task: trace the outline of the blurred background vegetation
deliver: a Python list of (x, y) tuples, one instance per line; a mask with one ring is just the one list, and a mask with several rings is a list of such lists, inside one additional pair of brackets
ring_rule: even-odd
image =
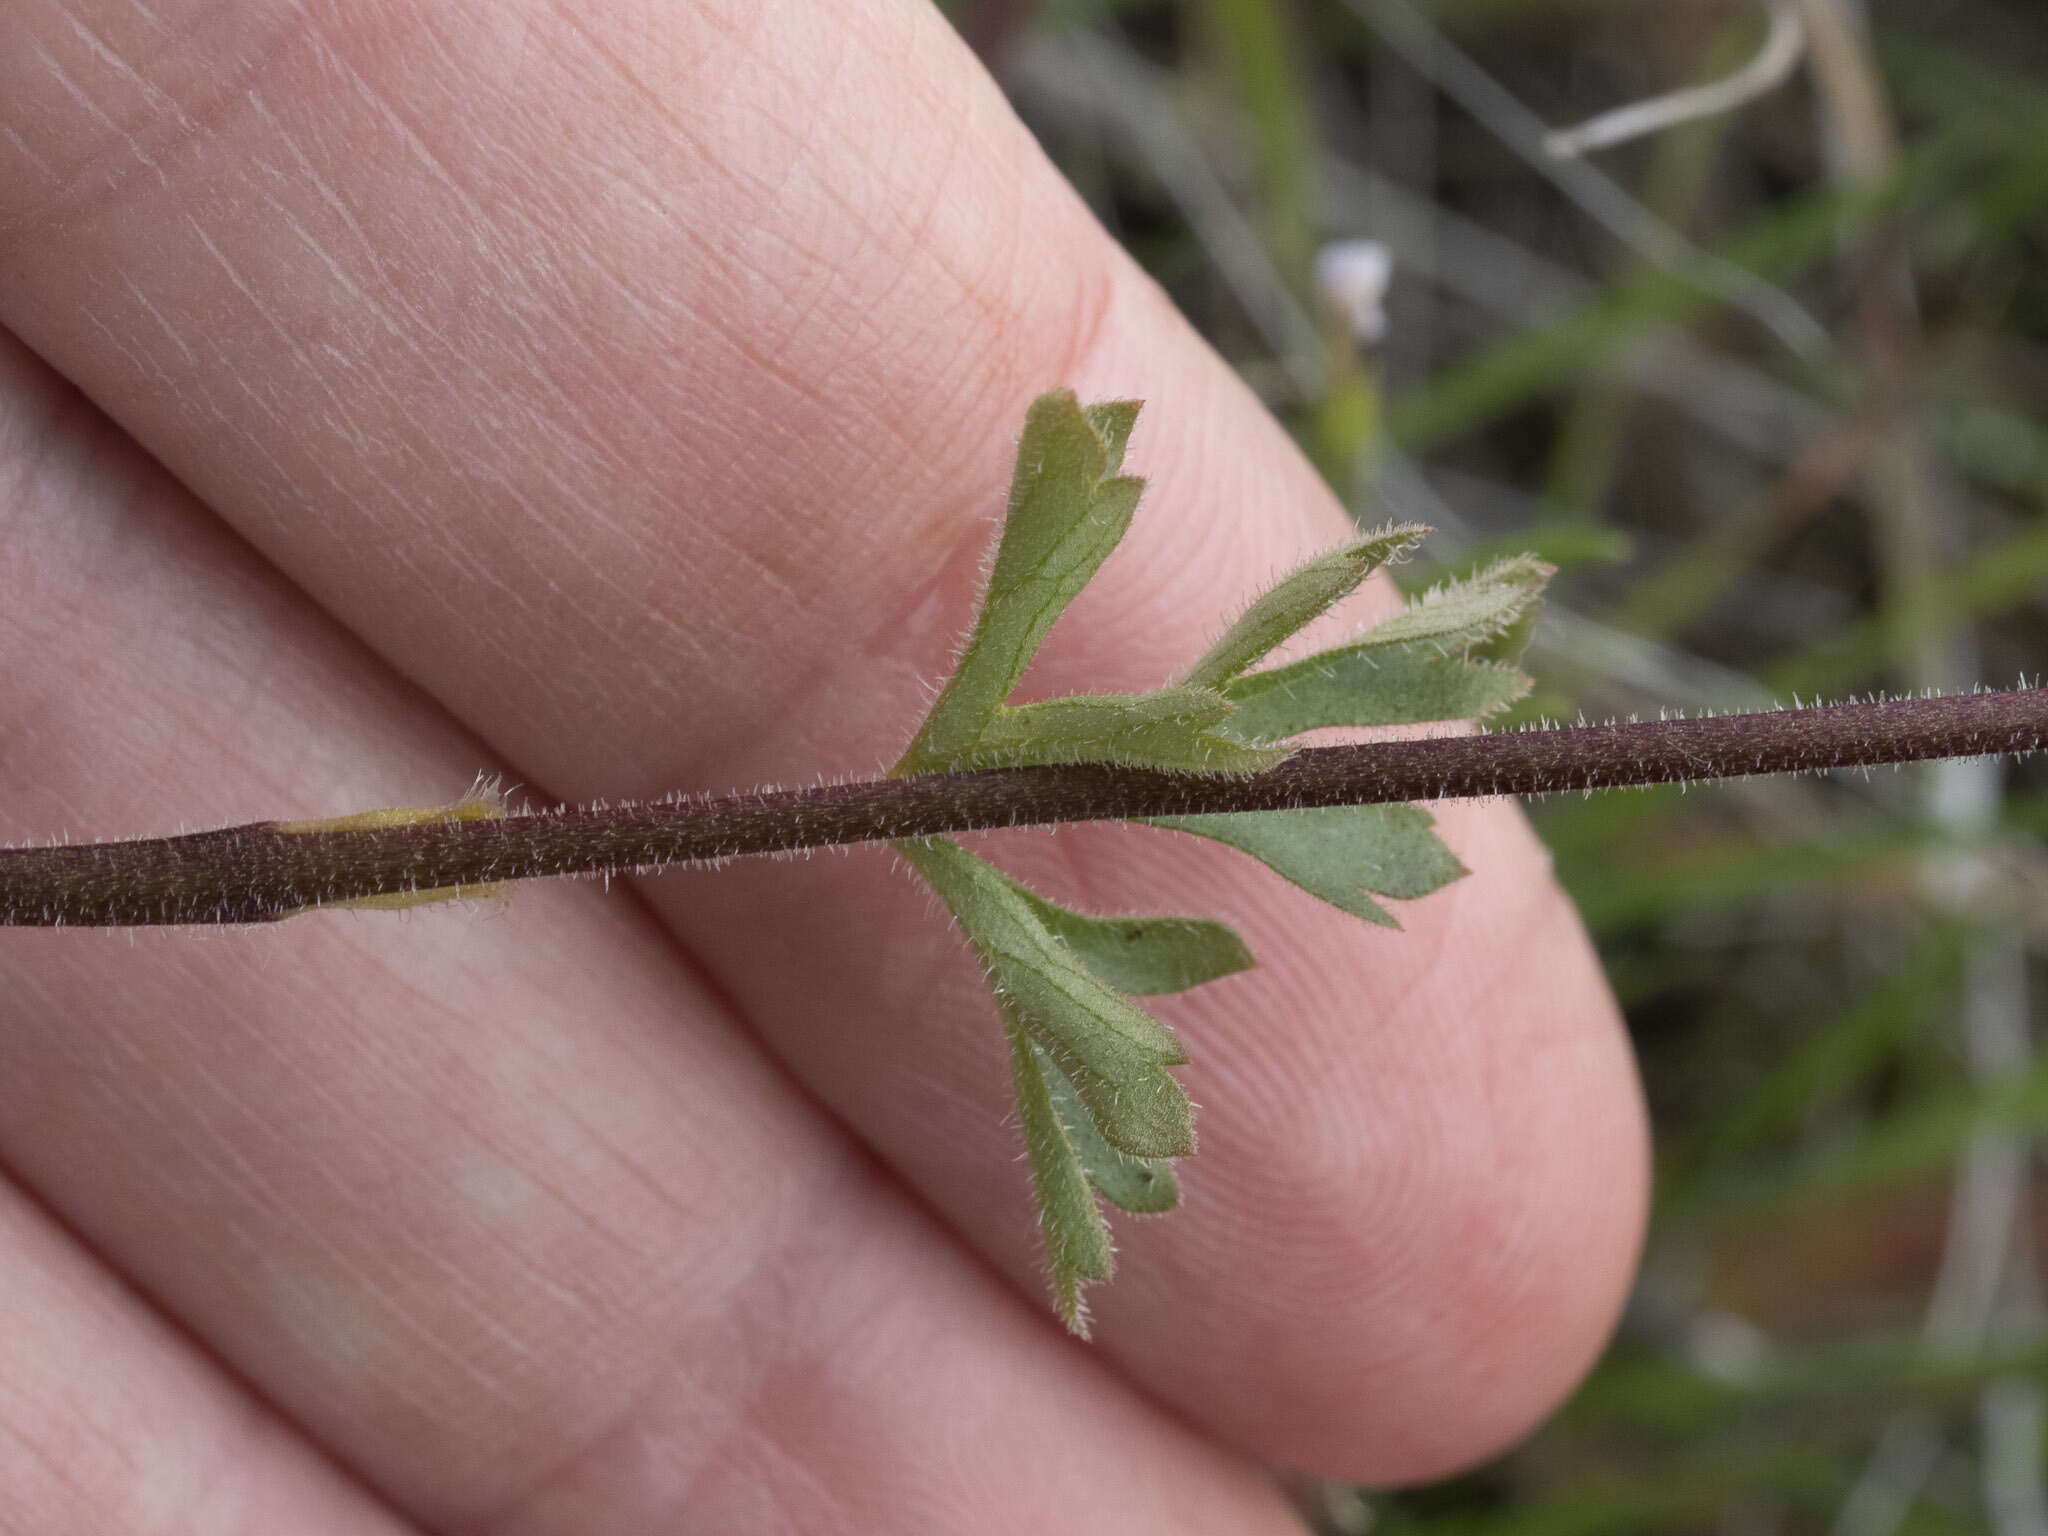
[[(1364, 524), (1409, 517), (1437, 527), (1416, 584), (1503, 550), (1537, 549), (1562, 570), (1530, 657), (1540, 688), (1524, 718), (1742, 709), (1821, 694), (2015, 684), (2048, 653), (2048, 0), (953, 0), (946, 8), (1101, 217), (1288, 424)], [(1303, 1512), (1327, 1532), (2048, 1532), (2048, 1335), (2041, 1277), (2048, 1199), (2036, 1138), (2048, 1124), (2048, 1059), (2036, 1055), (2048, 921), (2048, 775), (2038, 763), (1992, 763), (1555, 800), (1532, 807), (1629, 1013), (1658, 1127), (1659, 1180), (1651, 1248), (1628, 1315), (1604, 1362), (1550, 1426), (1498, 1462), (1440, 1486), (1388, 1493), (1304, 1483)], [(1551, 154), (1544, 132), (1736, 71), (1762, 56), (1762, 89), (1736, 109), (1577, 157)], [(1317, 268), (1334, 242), (1383, 241), (1393, 272), (1375, 337), (1370, 277), (1347, 315)]]

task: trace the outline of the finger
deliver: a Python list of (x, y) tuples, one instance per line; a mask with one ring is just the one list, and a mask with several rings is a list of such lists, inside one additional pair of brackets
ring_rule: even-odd
[[(225, 934), (11, 931), (0, 944), (0, 1015), (9, 1061), (0, 1078), (0, 1159), (137, 1286), (384, 1495), (434, 1528), (632, 1532), (670, 1528), (1038, 1531), (1086, 1525), (1111, 1532), (1282, 1530), (1286, 1514), (1270, 1491), (1048, 1332), (772, 1069), (632, 900), (565, 884), (510, 909), (319, 915)], [(401, 802), (468, 772), (480, 751), (206, 519), (152, 466), (10, 345), (0, 345), (0, 525), (23, 554), (0, 610), (0, 839), (64, 828), (133, 829), (176, 804), (205, 819)]]
[[(549, 790), (579, 798), (865, 771), (894, 757), (965, 621), (1024, 400), (1053, 382), (1151, 400), (1140, 454), (1155, 483), (1129, 544), (1049, 642), (1039, 688), (1147, 686), (1187, 659), (1259, 578), (1338, 536), (1340, 516), (1272, 424), (1110, 248), (933, 15), (905, 4), (849, 0), (837, 7), (698, 7), (643, 20), (450, 4), (393, 42), (389, 16), (326, 27), (214, 12), (164, 36), (106, 17), (84, 44), (61, 13), (34, 33), (73, 88), (29, 78), (10, 122), (51, 179), (2, 203), (10, 318), (327, 604)], [(1645, 1185), (1640, 1107), (1614, 1016), (1582, 938), (1517, 817), (1497, 807), (1449, 819), (1454, 848), (1478, 876), (1416, 911), (1406, 940), (1383, 941), (1218, 859), (1183, 852), (1126, 879), (1124, 844), (1069, 837), (1076, 885), (1237, 916), (1262, 946), (1263, 972), (1169, 1011), (1188, 1030), (1207, 1147), (1182, 1217), (1127, 1232), (1125, 1279), (1101, 1300), (1108, 1348), (1156, 1392), (1260, 1453), (1370, 1476), (1414, 1475), (1496, 1447), (1557, 1396), (1605, 1335), (1635, 1253)], [(964, 955), (881, 857), (669, 881), (661, 910), (794, 1071), (1018, 1279), (1036, 1284), (995, 1031)], [(107, 60), (149, 59), (147, 94)]]
[(171, 1330), (12, 1187), (0, 1181), (0, 1295), (6, 1298), (7, 1323), (0, 1338), (0, 1532), (21, 1536), (100, 1536), (109, 1531), (320, 1531), (342, 1536), (397, 1536), (407, 1528)]

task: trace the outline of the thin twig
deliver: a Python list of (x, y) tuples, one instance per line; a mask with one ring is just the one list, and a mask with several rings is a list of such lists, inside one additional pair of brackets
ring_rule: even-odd
[(1823, 357), (1831, 348), (1829, 333), (1794, 297), (1733, 263), (1699, 250), (1642, 206), (1618, 184), (1581, 159), (1557, 159), (1545, 149), (1546, 124), (1471, 57), (1453, 45), (1409, 0), (1344, 0), (1385, 41), (1598, 224), (1660, 269), (1687, 276), (1704, 290), (1745, 310), (1799, 357)]
[[(1400, 271), (1436, 284), (1499, 319), (1527, 329), (1547, 325), (1599, 294), (1598, 286), (1370, 170), (1325, 153), (1319, 201), (1333, 220), (1324, 233), (1331, 238), (1372, 237), (1390, 245)], [(1747, 454), (1771, 460), (1788, 459), (1837, 423), (1827, 408), (1751, 365), (1714, 352), (1672, 327), (1661, 325), (1627, 350), (1620, 363), (1635, 385), (1700, 420)], [(1099, 131), (1110, 154), (1166, 183), (1144, 135), (1159, 129), (1164, 72), (1123, 55), (1111, 67), (1099, 52), (1085, 69), (1080, 33), (1062, 32), (1025, 36), (1011, 51), (1004, 70), (1005, 85), (1041, 133), (1084, 127)], [(1307, 340), (1313, 321), (1290, 299), (1293, 317), (1262, 313), (1255, 303), (1273, 293), (1256, 266), (1225, 269), (1226, 246), (1216, 245), (1211, 256), (1306, 398), (1309, 369), (1288, 349)], [(1234, 262), (1243, 249), (1232, 234), (1226, 247)], [(1234, 228), (1249, 232), (1250, 225), (1235, 213)], [(1196, 208), (1185, 206), (1193, 228)]]
[(268, 822), (155, 840), (0, 850), (0, 925), (138, 925), (257, 922), (340, 902), (537, 877), (656, 869), (671, 864), (1008, 826), (1560, 792), (2037, 750), (2048, 744), (2048, 688), (1732, 715), (1304, 749), (1270, 771), (1238, 779), (1100, 764), (1008, 769), (620, 806), (583, 807), (498, 818), (334, 831)]
[(1717, 81), (1668, 93), (1613, 109), (1568, 129), (1551, 130), (1544, 138), (1545, 149), (1556, 158), (1571, 158), (1654, 134), (1681, 124), (1734, 111), (1775, 89), (1790, 75), (1804, 52), (1804, 28), (1795, 0), (1766, 0), (1769, 29), (1757, 53), (1741, 68)]

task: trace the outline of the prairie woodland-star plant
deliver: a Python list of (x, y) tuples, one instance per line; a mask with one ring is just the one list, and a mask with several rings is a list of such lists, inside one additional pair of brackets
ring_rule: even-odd
[(474, 793), (450, 807), (381, 809), (320, 821), (275, 821), (121, 842), (0, 847), (0, 927), (262, 923), (332, 906), (397, 907), (501, 891), (506, 881), (569, 874), (611, 874), (853, 842), (890, 841), (953, 913), (987, 973), (1005, 1038), (1055, 1307), (1070, 1329), (1086, 1334), (1085, 1286), (1110, 1278), (1114, 1260), (1101, 1200), (1140, 1215), (1171, 1210), (1179, 1195), (1170, 1163), (1194, 1150), (1193, 1109), (1170, 1069), (1187, 1059), (1174, 1034), (1132, 999), (1184, 990), (1251, 966), (1248, 950), (1226, 925), (1193, 916), (1092, 916), (1048, 900), (948, 838), (947, 833), (1031, 824), (1117, 819), (1208, 838), (1246, 852), (1315, 896), (1375, 925), (1398, 926), (1381, 902), (1423, 897), (1464, 873), (1414, 800), (1555, 792), (2039, 750), (2048, 736), (2048, 692), (2040, 688), (1858, 702), (1752, 713), (1297, 748), (1295, 738), (1320, 728), (1400, 726), (1481, 718), (1522, 696), (1529, 684), (1513, 663), (1550, 570), (1530, 558), (1509, 559), (1430, 592), (1344, 643), (1293, 662), (1265, 664), (1274, 651), (1423, 537), (1423, 528), (1391, 525), (1308, 562), (1261, 595), (1175, 683), (1149, 692), (1006, 702), (1047, 633), (1129, 528), (1143, 482), (1120, 471), (1137, 403), (1082, 404), (1064, 390), (1039, 397), (1027, 414), (1002, 531), (979, 612), (954, 672), (887, 780), (514, 812), (494, 793)]
[[(1041, 395), (1027, 413), (1001, 537), (977, 619), (956, 668), (892, 776), (1097, 762), (1197, 775), (1250, 775), (1270, 770), (1290, 754), (1290, 739), (1322, 727), (1403, 725), (1477, 718), (1522, 696), (1529, 682), (1509, 661), (1550, 570), (1532, 559), (1511, 559), (1429, 594), (1346, 643), (1288, 664), (1253, 671), (1270, 653), (1425, 535), (1419, 526), (1390, 526), (1307, 563), (1260, 596), (1176, 682), (1148, 693), (1069, 696), (1015, 707), (1006, 702), (1051, 626), (1125, 534), (1143, 483), (1119, 471), (1139, 406), (1133, 401), (1083, 406), (1066, 391)], [(1115, 1259), (1101, 1200), (1140, 1215), (1170, 1211), (1179, 1196), (1170, 1162), (1195, 1150), (1193, 1108), (1170, 1068), (1188, 1060), (1179, 1040), (1132, 997), (1177, 992), (1249, 967), (1251, 954), (1227, 925), (1190, 916), (1096, 917), (1055, 904), (946, 837), (923, 837), (894, 844), (952, 912), (985, 969), (1005, 1035), (1054, 1304), (1069, 1329), (1086, 1335), (1085, 1285), (1111, 1278)], [(1373, 924), (1398, 926), (1378, 900), (1423, 897), (1464, 873), (1419, 806), (1397, 803), (1143, 818), (1146, 825), (1210, 838), (1247, 852), (1305, 890)]]

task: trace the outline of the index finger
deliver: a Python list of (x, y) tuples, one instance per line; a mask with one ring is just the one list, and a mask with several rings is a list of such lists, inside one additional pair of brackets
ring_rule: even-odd
[[(252, 4), (54, 16), (30, 47), (5, 48), (0, 314), (334, 612), (549, 792), (580, 799), (870, 772), (901, 749), (967, 617), (1023, 403), (1052, 384), (1151, 401), (1131, 462), (1153, 485), (1128, 544), (1048, 643), (1034, 688), (1149, 687), (1187, 661), (1262, 579), (1343, 533), (1343, 517), (1274, 424), (1092, 223), (934, 12), (904, 0), (594, 10), (461, 3), (289, 18)], [(1644, 1198), (1641, 1115), (1615, 1017), (1576, 923), (1512, 809), (1449, 814), (1446, 835), (1476, 877), (1413, 911), (1406, 938), (1375, 935), (1211, 850), (1136, 849), (1113, 833), (1068, 834), (1018, 851), (1086, 901), (1228, 914), (1245, 929), (1265, 968), (1161, 1009), (1188, 1037), (1206, 1144), (1178, 1216), (1125, 1226), (1123, 1278), (1099, 1299), (1105, 1350), (1168, 1402), (1256, 1453), (1362, 1477), (1416, 1476), (1493, 1448), (1555, 1399), (1604, 1336), (1632, 1261)], [(1022, 1286), (1038, 1283), (998, 1037), (978, 975), (928, 903), (875, 854), (662, 880), (654, 901), (784, 1063)]]

